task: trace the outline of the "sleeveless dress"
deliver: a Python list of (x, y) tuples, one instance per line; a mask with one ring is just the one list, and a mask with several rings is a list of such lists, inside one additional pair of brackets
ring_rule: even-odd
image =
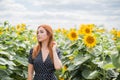
[[(32, 59), (32, 55), (33, 49), (31, 49), (30, 52), (28, 59), (28, 62), (33, 65), (35, 73), (33, 80), (57, 80), (57, 79), (54, 73), (55, 71), (54, 65), (51, 59), (49, 53), (45, 61), (43, 63), (42, 54), (40, 50), (39, 53), (35, 59)], [(58, 48), (56, 49), (59, 59), (61, 59), (61, 53), (59, 49)]]

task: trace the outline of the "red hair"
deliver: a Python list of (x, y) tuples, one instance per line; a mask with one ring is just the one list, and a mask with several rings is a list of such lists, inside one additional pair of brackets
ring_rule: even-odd
[[(53, 54), (52, 49), (53, 43), (52, 45), (53, 39), (53, 31), (51, 27), (52, 26), (46, 25), (40, 25), (39, 27), (38, 25), (37, 32), (39, 28), (42, 27), (47, 31), (47, 34), (49, 38), (48, 44), (49, 54), (50, 52), (50, 57), (53, 61)], [(38, 43), (35, 47), (34, 45), (32, 56), (33, 59), (35, 59), (35, 58), (38, 54), (41, 49), (41, 45), (42, 47), (41, 42), (38, 41)]]

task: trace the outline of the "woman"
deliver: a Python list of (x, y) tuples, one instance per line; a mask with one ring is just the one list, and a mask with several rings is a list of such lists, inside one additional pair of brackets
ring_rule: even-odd
[[(32, 49), (30, 50), (30, 54), (28, 60), (29, 61), (28, 68), (28, 80), (57, 80), (56, 76), (54, 75), (54, 71), (62, 68), (62, 63), (60, 59), (61, 55), (60, 57), (60, 51), (57, 47), (57, 43), (54, 41), (53, 40), (53, 33), (52, 28), (48, 25), (40, 25), (37, 30), (37, 35), (38, 45), (37, 45)], [(34, 79), (33, 77), (33, 73), (35, 72)]]

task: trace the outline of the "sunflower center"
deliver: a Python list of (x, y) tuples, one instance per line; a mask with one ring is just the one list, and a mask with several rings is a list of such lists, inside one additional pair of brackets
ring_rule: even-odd
[(76, 38), (76, 36), (77, 36), (75, 32), (74, 32), (70, 35), (74, 38)]
[(94, 38), (92, 36), (88, 36), (87, 38), (87, 42), (90, 44), (92, 44), (94, 42)]
[(90, 29), (87, 28), (85, 31), (87, 32), (85, 33), (90, 33)]

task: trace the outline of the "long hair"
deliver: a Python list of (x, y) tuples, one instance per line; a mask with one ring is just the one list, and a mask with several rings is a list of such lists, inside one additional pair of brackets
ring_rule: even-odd
[[(47, 34), (49, 38), (48, 44), (49, 54), (50, 52), (50, 57), (52, 60), (53, 62), (53, 53), (52, 49), (53, 43), (52, 45), (53, 39), (53, 31), (51, 27), (52, 26), (46, 25), (40, 25), (39, 27), (38, 25), (37, 32), (39, 28), (42, 27), (47, 31)], [(33, 59), (35, 59), (41, 49), (42, 45), (41, 42), (38, 41), (38, 43), (35, 47), (34, 45), (32, 56)]]

